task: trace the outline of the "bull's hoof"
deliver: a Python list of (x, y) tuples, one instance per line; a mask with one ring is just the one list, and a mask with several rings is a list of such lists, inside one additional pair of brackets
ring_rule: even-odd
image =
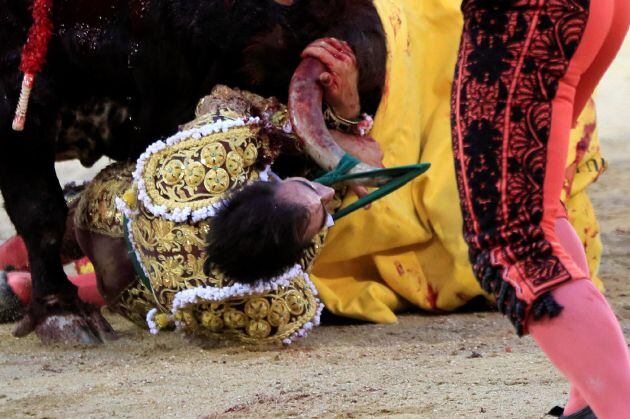
[(91, 345), (101, 344), (105, 341), (118, 339), (112, 327), (101, 314), (99, 309), (79, 301), (76, 297), (68, 298), (63, 296), (53, 295), (33, 302), (22, 319), (17, 325), (13, 333), (15, 337), (23, 337), (34, 331), (44, 344), (53, 344), (57, 343)]
[(15, 322), (23, 316), (24, 308), (21, 302), (9, 286), (6, 271), (0, 271), (0, 324)]
[[(65, 343), (77, 343), (87, 345), (93, 345), (100, 344), (107, 340), (106, 335), (113, 333), (113, 329), (104, 331), (92, 322), (91, 318), (87, 318), (76, 314), (71, 313), (63, 315), (52, 315), (47, 317), (35, 327), (35, 332), (40, 339), (44, 344)], [(108, 323), (107, 327), (111, 329)]]

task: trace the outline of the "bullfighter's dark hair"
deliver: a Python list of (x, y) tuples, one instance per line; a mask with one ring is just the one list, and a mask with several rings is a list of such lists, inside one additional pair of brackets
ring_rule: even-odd
[(207, 238), (207, 259), (203, 269), (208, 276), (212, 268), (217, 268), (229, 278), (237, 282), (250, 283), (260, 279), (270, 278), (280, 275), (299, 261), (300, 256), (309, 243), (304, 241), (303, 236), (307, 226), (309, 214), (306, 207), (278, 199), (276, 195), (278, 184), (265, 182), (255, 182), (235, 192), (229, 196), (227, 203), (220, 208), (210, 222), (210, 231)]

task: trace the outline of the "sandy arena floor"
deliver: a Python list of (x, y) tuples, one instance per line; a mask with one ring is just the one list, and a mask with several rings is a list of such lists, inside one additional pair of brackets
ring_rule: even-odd
[[(443, 316), (405, 315), (393, 326), (361, 325), (320, 327), (306, 340), (286, 349), (273, 348), (254, 350), (236, 346), (222, 346), (203, 349), (169, 333), (153, 337), (117, 317), (109, 317), (121, 336), (120, 341), (97, 348), (43, 347), (34, 336), (19, 340), (10, 336), (11, 326), (0, 326), (0, 417), (68, 418), (73, 417), (130, 417), (315, 416), (338, 417), (380, 416), (443, 418), (462, 417), (487, 417), (539, 418), (553, 405), (563, 403), (567, 396), (567, 385), (529, 338), (517, 339), (503, 317), (491, 312)], [(602, 223), (605, 251), (602, 272), (610, 299), (622, 323), (626, 336), (630, 337), (630, 174), (630, 125), (627, 117), (630, 106), (630, 44), (628, 40), (619, 58), (600, 89), (598, 99), (601, 132), (605, 154), (610, 159), (610, 171), (590, 190)], [(86, 175), (73, 164), (62, 164), (59, 169), (64, 180)], [(12, 229), (3, 212), (0, 216), (0, 241), (12, 234)]]

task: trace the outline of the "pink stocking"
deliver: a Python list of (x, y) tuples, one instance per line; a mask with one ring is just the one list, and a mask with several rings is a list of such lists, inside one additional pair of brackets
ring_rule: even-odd
[(559, 316), (552, 319), (546, 318), (540, 321), (532, 321), (529, 325), (529, 332), (554, 365), (565, 375), (572, 385), (572, 395), (577, 390), (600, 419), (625, 418), (630, 410), (630, 356), (624, 336), (615, 315), (603, 296), (589, 280), (578, 280), (561, 286), (553, 291), (554, 298), (565, 308)]
[[(578, 236), (570, 222), (565, 218), (557, 218), (555, 228), (556, 237), (564, 249), (575, 262), (580, 269), (584, 272), (585, 276), (589, 276), (589, 267), (584, 248)], [(587, 406), (587, 403), (578, 390), (575, 385), (571, 384), (568, 401), (564, 410), (564, 415), (569, 415), (578, 412)]]

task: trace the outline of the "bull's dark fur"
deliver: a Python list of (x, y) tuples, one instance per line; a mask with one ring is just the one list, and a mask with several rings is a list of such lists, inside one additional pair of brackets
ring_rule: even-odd
[[(133, 159), (150, 143), (175, 131), (178, 125), (191, 119), (196, 101), (218, 83), (247, 88), (263, 95), (286, 98), (291, 75), (298, 63), (301, 50), (311, 41), (324, 36), (334, 36), (348, 41), (356, 52), (360, 74), (360, 90), (363, 109), (373, 113), (379, 101), (384, 81), (386, 49), (382, 26), (371, 0), (298, 0), (289, 8), (268, 0), (55, 0), (53, 14), (55, 29), (44, 69), (36, 80), (24, 133), (14, 133), (10, 126), (18, 97), (21, 76), (18, 70), (21, 50), (31, 23), (29, 8), (32, 0), (0, 0), (0, 185), (10, 218), (27, 243), (34, 282), (34, 299), (54, 294), (74, 294), (74, 288), (66, 278), (59, 261), (59, 249), (67, 210), (54, 170), (55, 154), (69, 141), (63, 128), (76, 122), (72, 109), (98, 107), (101, 101), (124, 107), (127, 117), (112, 120), (109, 133), (97, 142), (87, 134), (73, 137), (74, 146), (118, 159)], [(133, 18), (135, 12), (142, 13), (140, 18)]]

